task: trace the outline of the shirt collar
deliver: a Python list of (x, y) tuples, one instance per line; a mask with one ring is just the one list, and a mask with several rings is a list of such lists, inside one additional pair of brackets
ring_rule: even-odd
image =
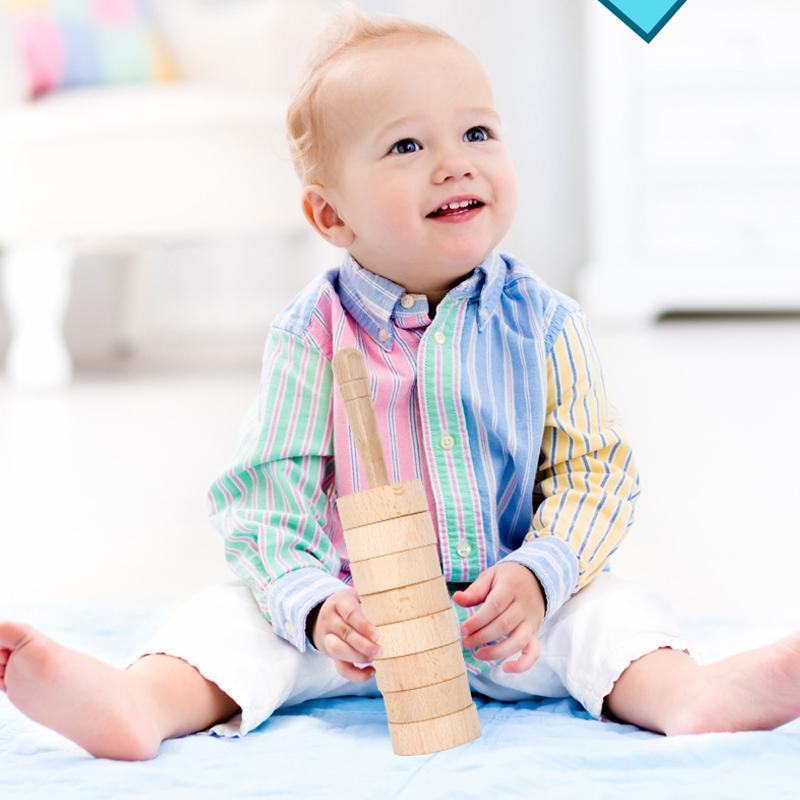
[[(405, 288), (382, 276), (378, 275), (363, 267), (348, 252), (339, 269), (339, 294), (342, 304), (364, 330), (386, 350), (391, 350), (394, 338), (393, 326), (406, 328), (421, 327), (430, 324), (427, 299), (422, 295), (408, 295), (414, 302), (411, 306), (407, 299), (404, 306), (401, 301), (407, 294)], [(500, 253), (494, 249), (475, 269), (468, 277), (447, 293), (446, 297), (468, 297), (478, 302), (478, 329), (482, 332), (496, 308), (505, 281), (506, 265)]]

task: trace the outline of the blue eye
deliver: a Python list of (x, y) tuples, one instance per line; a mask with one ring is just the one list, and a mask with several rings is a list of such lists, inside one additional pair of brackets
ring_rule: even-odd
[[(398, 141), (392, 146), (389, 152), (391, 154), (412, 154), (423, 148), (418, 141), (410, 138), (406, 138)], [(492, 131), (485, 126), (474, 126), (466, 131), (464, 135), (464, 140), (471, 143), (488, 141), (493, 135)]]
[[(491, 134), (490, 130), (484, 126), (474, 126), (467, 131), (464, 135), (466, 141), (473, 142), (487, 141), (490, 138)], [(482, 132), (483, 138), (471, 138), (470, 134), (475, 131)]]
[[(417, 147), (418, 143), (412, 139), (402, 139), (395, 143), (391, 149), (390, 148), (390, 153), (404, 154), (417, 152), (414, 150), (404, 149), (405, 144), (411, 144)], [(398, 151), (397, 149), (399, 145), (402, 148)]]

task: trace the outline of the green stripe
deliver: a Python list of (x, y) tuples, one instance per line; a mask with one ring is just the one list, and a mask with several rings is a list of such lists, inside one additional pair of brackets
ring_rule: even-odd
[[(467, 466), (469, 462), (468, 443), (460, 432), (458, 399), (461, 395), (460, 388), (455, 385), (455, 367), (453, 359), (460, 357), (460, 350), (454, 345), (456, 325), (460, 305), (467, 303), (466, 299), (443, 300), (437, 308), (435, 319), (426, 335), (428, 342), (436, 329), (442, 331), (446, 337), (445, 345), (427, 345), (442, 349), (442, 386), (437, 386), (435, 380), (435, 359), (426, 359), (424, 380), (429, 401), (428, 415), (432, 423), (434, 458), (442, 491), (447, 532), (447, 542), (452, 562), (460, 563), (462, 558), (457, 551), (459, 540), (459, 525), (457, 509), (461, 509), (462, 523), (467, 541), (472, 538), (472, 550), (467, 558), (468, 572), (465, 580), (475, 580), (480, 573), (479, 550), (474, 541), (475, 532), (477, 528), (477, 510), (471, 497)], [(454, 463), (455, 485), (451, 481), (447, 464), (448, 454), (441, 448), (439, 440), (444, 432), (452, 436), (455, 444), (450, 452)], [(443, 399), (444, 419), (439, 419), (437, 398), (440, 393)], [(433, 421), (437, 422), (439, 430), (433, 430)]]
[[(269, 527), (277, 527), (284, 512), (289, 516), (283, 530), (281, 555), (292, 564), (308, 550), (316, 534), (318, 517), (323, 519), (328, 498), (324, 491), (313, 506), (310, 499), (320, 485), (325, 471), (325, 456), (333, 455), (333, 444), (330, 435), (326, 440), (332, 397), (332, 373), (327, 359), (311, 344), (293, 333), (274, 328), (268, 334), (263, 362), (273, 366), (262, 375), (259, 396), (259, 413), (253, 417), (240, 445), (239, 457), (231, 470), (237, 481), (246, 487), (245, 508), (264, 511), (260, 522)], [(223, 473), (210, 489), (220, 510), (228, 505), (222, 486), (232, 495), (234, 507), (241, 504), (241, 493), (232, 479)], [(338, 557), (329, 538), (322, 536), (314, 555), (323, 562), (338, 567)], [(237, 559), (230, 559), (235, 567), (237, 560), (246, 559), (259, 568), (258, 559), (241, 543), (229, 541), (229, 545), (237, 551)], [(299, 502), (293, 495), (300, 481), (306, 463), (308, 476)], [(275, 414), (279, 414), (272, 444), (266, 454), (267, 437)], [(253, 497), (253, 480), (247, 471), (249, 466), (259, 475), (257, 497)], [(314, 382), (320, 374), (317, 411), (313, 419), (309, 412), (318, 389)], [(293, 410), (300, 408), (292, 437), (288, 440)], [(268, 509), (267, 484), (272, 484), (275, 501)], [(255, 522), (243, 522), (255, 539), (257, 526)], [(275, 557), (274, 548), (264, 554), (271, 563)], [(302, 448), (310, 427), (311, 432), (308, 447)], [(269, 565), (278, 574), (281, 569), (277, 562)], [(307, 362), (304, 372), (299, 369), (305, 356)], [(283, 450), (289, 454), (289, 459), (280, 459)], [(309, 564), (317, 565), (316, 559), (307, 557)], [(299, 400), (295, 403), (295, 395), (299, 390)], [(290, 464), (288, 476), (284, 474)]]

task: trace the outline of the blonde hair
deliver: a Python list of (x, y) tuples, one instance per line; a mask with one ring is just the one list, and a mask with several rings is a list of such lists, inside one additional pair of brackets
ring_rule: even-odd
[(383, 14), (365, 14), (350, 2), (344, 2), (332, 11), (307, 46), (301, 76), (292, 94), (286, 118), (286, 130), (291, 159), (303, 186), (322, 181), (327, 153), (320, 97), (320, 88), (331, 67), (359, 46), (371, 44), (390, 36), (403, 35), (419, 40), (437, 38), (455, 42), (455, 38), (441, 29), (398, 16)]

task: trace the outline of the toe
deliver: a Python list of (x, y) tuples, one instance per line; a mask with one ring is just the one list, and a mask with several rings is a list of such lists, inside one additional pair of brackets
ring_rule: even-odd
[(12, 651), (23, 645), (32, 635), (33, 629), (26, 625), (9, 621), (4, 621), (0, 623), (0, 649), (7, 651)]

